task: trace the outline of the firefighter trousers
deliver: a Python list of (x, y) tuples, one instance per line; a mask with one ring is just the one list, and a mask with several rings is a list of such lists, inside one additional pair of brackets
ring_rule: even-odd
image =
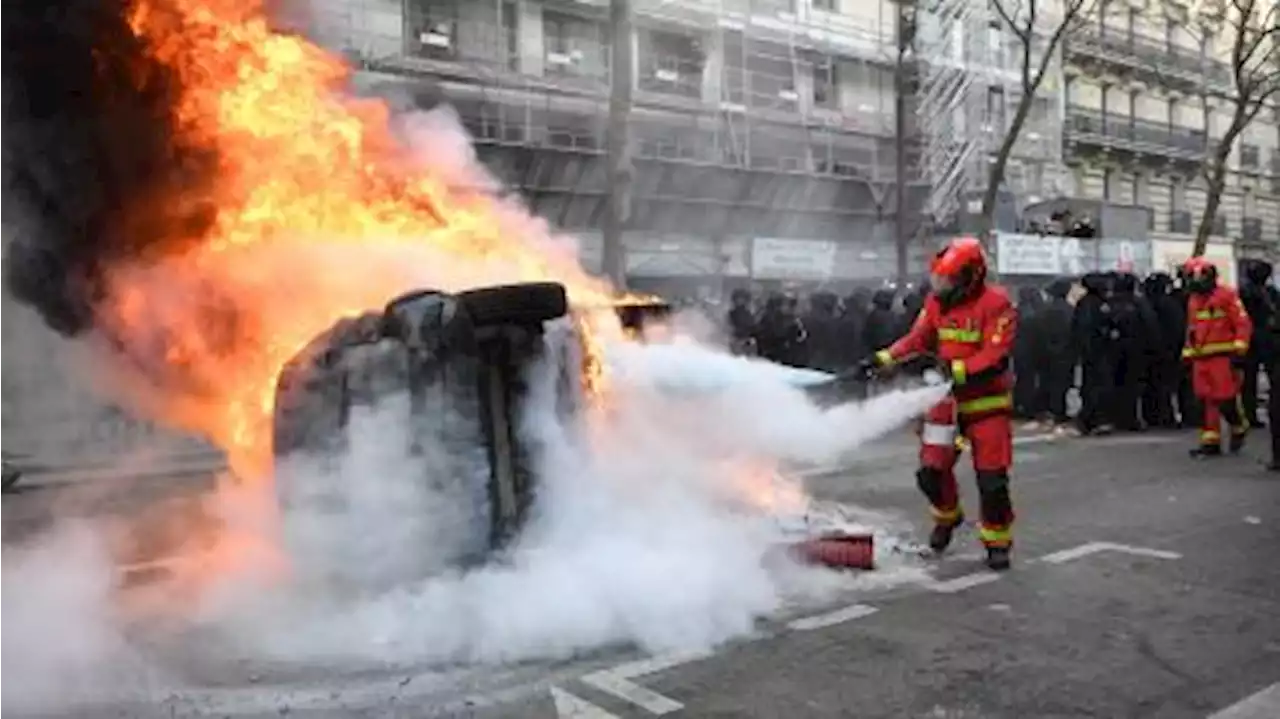
[(1207, 399), (1203, 400), (1202, 421), (1199, 437), (1201, 448), (1218, 448), (1221, 444), (1221, 424), (1225, 418), (1232, 436), (1237, 440), (1248, 433), (1249, 424), (1245, 415), (1241, 399), (1238, 395), (1232, 399), (1217, 401)]
[(1006, 547), (1012, 544), (1011, 529), (1014, 517), (1009, 488), (1009, 471), (1012, 461), (1012, 422), (1008, 410), (958, 416), (956, 402), (949, 398), (927, 411), (921, 433), (920, 468), (917, 473), (918, 487), (930, 503), (935, 523), (953, 525), (963, 520), (954, 468), (959, 456), (955, 440), (958, 431), (969, 441), (981, 502), (980, 535), (985, 546), (992, 547)]

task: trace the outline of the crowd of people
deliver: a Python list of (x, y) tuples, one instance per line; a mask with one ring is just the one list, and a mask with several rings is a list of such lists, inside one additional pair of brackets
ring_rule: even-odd
[[(1200, 426), (1203, 410), (1192, 391), (1189, 367), (1182, 354), (1187, 331), (1188, 294), (1184, 278), (1158, 271), (1143, 278), (1120, 272), (1094, 272), (1079, 278), (1058, 278), (1038, 287), (1022, 285), (1015, 292), (1020, 325), (1013, 353), (1015, 416), (1027, 421), (1052, 423), (1057, 431), (1088, 434)], [(757, 298), (743, 289), (733, 292), (726, 326), (736, 349), (788, 365), (842, 373), (907, 332), (920, 311), (928, 286), (900, 293), (892, 289), (860, 289), (842, 298), (831, 292), (815, 291), (804, 300), (781, 292)], [(1280, 317), (1280, 295), (1271, 283), (1272, 265), (1252, 260), (1244, 265), (1239, 295), (1254, 327), (1248, 354), (1238, 363), (1244, 377), (1241, 399), (1243, 418), (1254, 427), (1265, 427), (1268, 421), (1259, 414), (1258, 389), (1260, 372), (1280, 362), (1280, 343), (1275, 326)], [(1074, 390), (1079, 402), (1069, 401)]]

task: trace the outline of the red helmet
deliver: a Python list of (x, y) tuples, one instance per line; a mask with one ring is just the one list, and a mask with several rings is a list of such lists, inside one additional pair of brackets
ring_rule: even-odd
[(1182, 267), (1184, 280), (1188, 290), (1198, 293), (1207, 293), (1213, 290), (1216, 286), (1218, 274), (1218, 269), (1213, 261), (1201, 256), (1196, 256), (1187, 260)]
[(941, 301), (947, 304), (962, 299), (981, 287), (985, 281), (987, 270), (985, 253), (981, 244), (975, 237), (960, 237), (952, 240), (934, 256), (930, 269), (930, 281), (932, 289)]

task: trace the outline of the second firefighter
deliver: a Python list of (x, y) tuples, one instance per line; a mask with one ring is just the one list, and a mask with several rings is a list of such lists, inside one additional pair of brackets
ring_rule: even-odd
[(1239, 397), (1242, 381), (1242, 369), (1249, 347), (1252, 323), (1238, 295), (1233, 289), (1219, 284), (1217, 268), (1212, 262), (1202, 257), (1194, 257), (1185, 263), (1184, 270), (1188, 290), (1187, 331), (1182, 357), (1191, 364), (1190, 371), (1194, 393), (1203, 405), (1202, 420), (1198, 446), (1191, 451), (1193, 456), (1202, 457), (1221, 455), (1221, 423), (1225, 418), (1230, 432), (1229, 449), (1234, 452), (1242, 448), (1249, 428)]

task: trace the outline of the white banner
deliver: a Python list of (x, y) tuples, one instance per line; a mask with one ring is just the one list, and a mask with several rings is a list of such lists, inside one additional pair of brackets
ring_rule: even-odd
[(1079, 238), (997, 233), (997, 269), (1000, 274), (1031, 276), (1079, 276), (1091, 271), (1120, 271), (1144, 275), (1152, 270), (1151, 243), (1112, 238), (1080, 240)]
[(1055, 236), (1044, 236), (1006, 233), (997, 233), (997, 272), (1002, 275), (1039, 275), (1054, 276), (1065, 274), (1062, 270), (1061, 246), (1063, 238)]
[(752, 245), (751, 262), (751, 273), (753, 278), (760, 279), (804, 280), (824, 280), (830, 278), (834, 270), (837, 247), (836, 242), (817, 240), (802, 240), (767, 238), (755, 238)]
[[(1195, 244), (1191, 241), (1156, 240), (1152, 242), (1153, 257), (1152, 262), (1153, 268), (1173, 274), (1191, 255)], [(1207, 243), (1204, 255), (1207, 259), (1213, 260), (1217, 266), (1220, 278), (1224, 284), (1231, 286), (1236, 285), (1236, 262), (1234, 248), (1231, 244), (1215, 243)]]

